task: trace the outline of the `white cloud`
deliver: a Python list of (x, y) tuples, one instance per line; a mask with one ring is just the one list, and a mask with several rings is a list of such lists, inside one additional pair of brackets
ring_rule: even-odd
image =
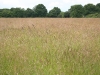
[(19, 0), (3, 0), (1, 1), (3, 6), (1, 6), (5, 8), (18, 7), (23, 7), (23, 6), (20, 2)]
[(48, 5), (50, 6), (57, 6), (61, 3), (57, 2), (53, 2)]
[(48, 10), (50, 10), (54, 8), (52, 7), (56, 7), (60, 6), (60, 3), (59, 2), (53, 2), (48, 5)]
[(19, 3), (19, 1), (17, 0), (12, 1), (14, 0), (3, 0), (1, 1), (5, 4), (12, 4)]
[(61, 0), (65, 3), (71, 3), (73, 1), (71, 0)]

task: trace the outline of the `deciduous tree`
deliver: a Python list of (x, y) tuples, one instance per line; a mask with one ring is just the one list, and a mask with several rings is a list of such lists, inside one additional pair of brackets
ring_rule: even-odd
[(84, 10), (82, 5), (73, 5), (72, 7), (71, 5), (70, 12), (70, 17), (77, 17), (78, 18), (83, 17), (83, 14)]
[(35, 12), (36, 17), (46, 17), (47, 13), (47, 11), (46, 7), (42, 4), (39, 4), (33, 8), (34, 14)]
[(96, 6), (92, 4), (88, 4), (84, 6), (84, 13), (85, 11), (84, 15), (93, 14), (97, 12)]
[(50, 10), (48, 15), (50, 16), (48, 17), (58, 17), (58, 15), (59, 15), (61, 11), (60, 8), (56, 7), (55, 7), (51, 10)]

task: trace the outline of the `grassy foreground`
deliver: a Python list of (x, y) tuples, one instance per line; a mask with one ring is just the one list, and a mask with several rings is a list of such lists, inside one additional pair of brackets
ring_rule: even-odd
[(100, 19), (39, 19), (35, 18), (37, 19), (0, 19), (0, 75), (100, 75)]

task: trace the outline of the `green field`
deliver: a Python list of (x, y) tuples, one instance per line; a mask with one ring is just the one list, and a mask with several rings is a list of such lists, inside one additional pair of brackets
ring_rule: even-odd
[(100, 75), (100, 19), (54, 19), (43, 18), (25, 19), (9, 19), (1, 18), (0, 21), (0, 75)]

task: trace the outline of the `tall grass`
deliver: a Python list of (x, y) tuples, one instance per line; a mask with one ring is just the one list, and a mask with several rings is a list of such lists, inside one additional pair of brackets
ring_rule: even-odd
[[(45, 25), (45, 21), (44, 19), (42, 20), (43, 24), (41, 24), (41, 20), (39, 20), (40, 24), (36, 23), (38, 21), (34, 21), (35, 24), (36, 22), (35, 26), (31, 26), (25, 25), (27, 26), (18, 27), (18, 28), (13, 26), (14, 22), (9, 28), (9, 25), (5, 27), (0, 32), (0, 75), (99, 75), (100, 73), (100, 29), (100, 25), (97, 25), (98, 23), (94, 25), (94, 23), (89, 25), (88, 25), (91, 20), (86, 21), (88, 20), (87, 19), (83, 20), (86, 22), (81, 25), (81, 22), (77, 19), (69, 20), (72, 22), (68, 23), (65, 22), (64, 19), (60, 19), (62, 23), (62, 25), (59, 25), (59, 23), (55, 21), (57, 23), (56, 24), (49, 19), (47, 19), (48, 21), (48, 27), (46, 23)], [(97, 22), (99, 21), (95, 19), (97, 21)], [(19, 25), (19, 20), (18, 23)], [(50, 24), (49, 22), (50, 20)]]

